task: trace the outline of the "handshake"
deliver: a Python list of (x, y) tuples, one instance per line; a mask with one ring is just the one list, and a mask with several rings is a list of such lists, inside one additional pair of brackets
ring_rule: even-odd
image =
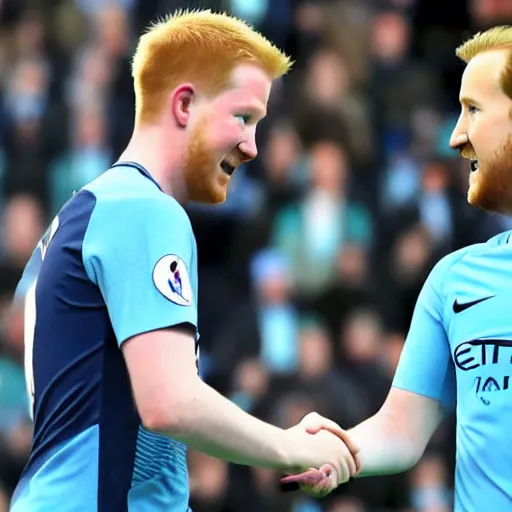
[(315, 413), (310, 413), (303, 418), (300, 423), (287, 431), (298, 439), (296, 439), (300, 454), (300, 462), (297, 468), (290, 474), (281, 479), (284, 492), (298, 486), (301, 490), (314, 497), (319, 498), (326, 496), (340, 485), (347, 482), (359, 473), (361, 469), (358, 453), (359, 449), (353, 444), (345, 430), (332, 421), (325, 418)]

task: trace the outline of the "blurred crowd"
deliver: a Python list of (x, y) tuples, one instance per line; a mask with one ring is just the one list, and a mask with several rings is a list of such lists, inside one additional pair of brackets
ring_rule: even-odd
[[(416, 297), (430, 269), (444, 254), (512, 227), (509, 219), (481, 212), (466, 204), (468, 165), (448, 149), (448, 139), (458, 114), (458, 88), (462, 67), (453, 50), (471, 32), (512, 21), (512, 1), (503, 0), (233, 0), (194, 2), (161, 0), (0, 0), (0, 512), (8, 510), (9, 498), (25, 463), (31, 440), (23, 365), (23, 322), (19, 312), (8, 308), (19, 277), (46, 224), (72, 192), (104, 172), (117, 158), (132, 133), (134, 100), (129, 65), (136, 38), (152, 19), (181, 7), (206, 7), (227, 10), (250, 22), (295, 59), (294, 71), (276, 83), (270, 100), (269, 115), (259, 130), (259, 157), (233, 175), (229, 200), (220, 207), (188, 205), (198, 242), (200, 266), (201, 371), (203, 378), (245, 410), (282, 427), (291, 426), (313, 409), (348, 428), (376, 412), (386, 397), (406, 335)], [(298, 492), (281, 493), (276, 472), (233, 466), (192, 451), (190, 455), (191, 506), (195, 512), (342, 512), (391, 511), (446, 512), (451, 510), (454, 457), (454, 418), (446, 418), (417, 467), (405, 474), (354, 480), (319, 502)]]

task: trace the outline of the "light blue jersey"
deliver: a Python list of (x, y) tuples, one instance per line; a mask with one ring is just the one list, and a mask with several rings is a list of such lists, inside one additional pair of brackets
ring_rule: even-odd
[(143, 429), (135, 406), (126, 365), (120, 348), (123, 342), (138, 334), (177, 325), (187, 325), (197, 333), (197, 252), (195, 240), (187, 214), (174, 199), (163, 192), (145, 169), (129, 162), (116, 165), (72, 197), (59, 212), (32, 256), (18, 290), (25, 300), (26, 372), (35, 430), (30, 458), (14, 495), (11, 512), (187, 512), (189, 497), (186, 446)]
[(474, 245), (449, 255), (438, 263), (427, 280), (419, 296), (410, 329), (393, 384), (394, 386), (438, 400), (448, 408), (456, 405), (457, 427), (455, 495), (455, 512), (512, 511), (512, 314), (512, 246), (511, 233), (507, 232), (493, 238), (486, 243)]

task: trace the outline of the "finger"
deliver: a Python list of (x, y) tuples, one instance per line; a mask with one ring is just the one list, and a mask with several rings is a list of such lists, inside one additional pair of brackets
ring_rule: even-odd
[(359, 474), (362, 468), (361, 458), (360, 457), (359, 453), (354, 456), (354, 460), (356, 465), (356, 469), (354, 474), (351, 476), (355, 476)]
[(316, 498), (321, 498), (327, 495), (331, 492), (338, 487), (338, 471), (334, 469), (331, 465), (325, 464), (318, 472), (322, 477), (318, 482), (318, 483), (310, 487), (303, 485), (299, 485), (300, 489), (312, 496)]
[(357, 464), (355, 459), (353, 455), (349, 452), (348, 451), (345, 461), (347, 465), (348, 477), (349, 478), (355, 475), (357, 471)]
[(346, 430), (342, 429), (337, 429), (325, 428), (335, 435), (337, 435), (345, 444), (354, 458), (358, 454), (359, 448), (352, 440), (349, 434)]
[(349, 470), (350, 472), (350, 476), (353, 477), (357, 475), (361, 470), (361, 462), (360, 457), (358, 453), (354, 453), (349, 450), (347, 455), (351, 455), (345, 459), (348, 465)]
[(356, 476), (361, 470), (361, 461), (359, 455), (359, 448), (351, 439), (348, 433), (335, 423), (330, 420), (320, 417), (324, 421), (320, 424), (318, 423), (310, 427), (306, 427), (306, 431), (311, 434), (315, 434), (322, 430), (325, 430), (335, 435), (343, 441), (353, 458), (354, 464), (353, 469), (351, 469), (351, 476)]
[(289, 475), (282, 478), (281, 481), (283, 484), (296, 483), (312, 487), (322, 481), (324, 475), (318, 470), (313, 468), (299, 474)]
[(322, 430), (326, 430), (341, 438), (349, 450), (354, 456), (359, 450), (358, 446), (351, 440), (347, 433), (348, 432), (335, 422), (318, 414), (313, 412), (305, 416), (300, 423), (306, 430), (309, 434), (315, 434)]
[(350, 447), (346, 445), (352, 457), (352, 460), (350, 464), (351, 466), (351, 476), (353, 477), (360, 473), (362, 467), (359, 453), (354, 451), (350, 449)]
[(338, 425), (334, 422), (325, 418), (322, 418), (323, 421), (314, 425), (308, 426), (306, 427), (306, 431), (311, 434), (315, 434), (322, 430), (326, 430), (340, 438), (344, 443), (354, 458), (356, 457), (359, 451), (359, 447), (352, 441), (347, 431), (343, 429)]
[(347, 472), (345, 468), (341, 466), (337, 468), (328, 463), (323, 465), (319, 468), (319, 472), (324, 476), (324, 484), (328, 484), (330, 491), (337, 487), (342, 483), (346, 482), (346, 474)]
[(350, 461), (350, 476), (356, 476), (361, 470), (361, 461), (358, 454), (359, 448), (352, 440), (346, 430), (342, 428), (335, 422), (315, 412), (307, 414), (298, 424), (311, 434), (316, 434), (322, 430), (326, 430), (335, 435), (343, 441), (353, 458), (353, 463)]
[(336, 431), (341, 434), (344, 430), (335, 422), (316, 413), (310, 413), (303, 418), (300, 423), (308, 432), (313, 434), (323, 429)]
[(315, 434), (322, 430), (327, 430), (340, 438), (344, 442), (351, 453), (355, 455), (359, 450), (358, 446), (351, 440), (346, 430), (339, 426), (336, 422), (316, 414), (316, 418), (307, 419), (303, 425), (308, 433)]
[(338, 473), (340, 472), (334, 468), (331, 464), (325, 464), (319, 469), (312, 468), (302, 473), (290, 475), (281, 478), (281, 482), (285, 484), (294, 483), (298, 483), (305, 486), (314, 487), (321, 483), (325, 484), (329, 482), (337, 487)]
[(300, 474), (286, 476), (281, 479), (281, 490), (287, 492), (298, 489), (311, 496), (317, 498), (321, 498), (327, 495), (337, 487), (337, 472), (332, 470), (332, 466), (328, 465), (324, 465), (326, 471), (320, 471), (313, 468)]

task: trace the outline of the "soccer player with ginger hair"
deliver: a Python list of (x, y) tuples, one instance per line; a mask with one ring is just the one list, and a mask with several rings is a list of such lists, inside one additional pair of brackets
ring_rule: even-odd
[[(255, 134), (257, 124), (265, 115), (272, 82), (290, 69), (290, 59), (243, 22), (226, 15), (198, 11), (180, 12), (158, 23), (141, 37), (132, 63), (136, 98), (136, 120), (132, 138), (117, 164), (73, 195), (58, 213), (32, 255), (16, 293), (15, 306), (23, 305), (25, 328), (25, 364), (27, 383), (35, 429), (30, 458), (13, 497), (12, 512), (45, 510), (100, 511), (189, 511), (186, 445), (233, 463), (270, 468), (290, 474), (310, 468), (327, 468), (338, 485), (357, 472), (357, 454), (341, 429), (313, 412), (287, 431), (248, 415), (199, 379), (196, 366), (199, 350), (197, 322), (197, 247), (184, 205), (189, 199), (212, 204), (225, 201), (230, 177), (239, 164), (257, 157)], [(322, 430), (316, 435), (307, 432), (308, 427)]]
[[(410, 469), (418, 462), (445, 412), (456, 408), (457, 444), (454, 511), (469, 512), (488, 510), (512, 510), (512, 457), (510, 434), (512, 419), (512, 389), (510, 385), (512, 348), (512, 331), (509, 311), (512, 285), (512, 231), (496, 235), (488, 241), (464, 248), (446, 256), (434, 267), (418, 298), (407, 338), (389, 395), (377, 414), (347, 432), (360, 451), (361, 476), (396, 473)], [(512, 215), (512, 27), (494, 27), (476, 35), (456, 49), (456, 54), (467, 64), (461, 80), (460, 97), (461, 112), (449, 144), (469, 160), (469, 203), (490, 212)], [(315, 487), (307, 484), (304, 476), (286, 478), (303, 484), (304, 489), (311, 492)]]

